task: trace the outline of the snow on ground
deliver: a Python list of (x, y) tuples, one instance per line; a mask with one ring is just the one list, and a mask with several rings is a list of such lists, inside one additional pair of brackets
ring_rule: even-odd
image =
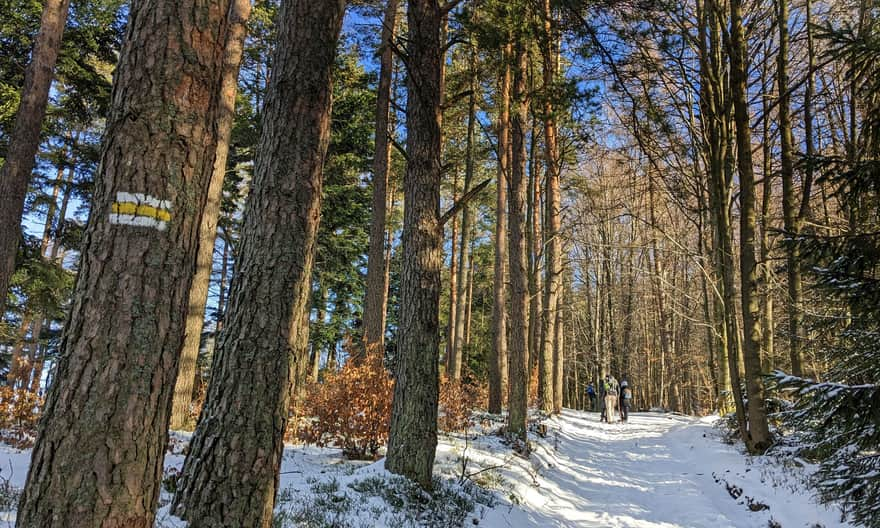
[[(656, 413), (632, 413), (628, 424), (599, 424), (598, 414), (566, 411), (561, 416), (545, 421), (547, 437), (529, 436), (534, 450), (528, 459), (514, 453), (501, 437), (480, 432), (499, 425), (485, 420), (474, 435), (441, 435), (435, 468), (441, 490), (433, 500), (384, 470), (382, 461), (374, 463), (344, 461), (339, 450), (288, 445), (282, 465), (277, 512), (284, 525), (379, 527), (455, 525), (497, 527), (704, 528), (848, 528), (837, 511), (816, 504), (803, 483), (810, 468), (767, 457), (745, 458), (738, 447), (725, 444), (711, 420)], [(0, 480), (7, 477), (12, 486), (20, 487), (25, 479), (29, 453), (0, 445)], [(165, 461), (166, 471), (173, 471), (183, 465), (180, 450), (189, 438), (176, 433)], [(168, 514), (166, 506), (160, 509), (156, 528), (174, 528), (186, 526)], [(0, 513), (0, 528), (13, 525), (14, 512)], [(171, 495), (163, 492), (162, 503), (167, 503)]]

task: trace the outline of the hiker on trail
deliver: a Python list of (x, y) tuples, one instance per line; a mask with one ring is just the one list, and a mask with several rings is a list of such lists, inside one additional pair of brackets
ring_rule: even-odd
[(590, 404), (589, 408), (592, 412), (596, 410), (596, 391), (591, 381), (586, 388), (586, 392), (589, 398)]
[(606, 377), (603, 385), (605, 402), (606, 418), (609, 423), (614, 423), (614, 412), (618, 405), (619, 384), (613, 376), (609, 374)]
[(628, 414), (632, 403), (632, 391), (625, 377), (620, 383), (620, 388), (621, 392), (620, 397), (620, 410), (622, 422), (627, 422), (628, 418)]

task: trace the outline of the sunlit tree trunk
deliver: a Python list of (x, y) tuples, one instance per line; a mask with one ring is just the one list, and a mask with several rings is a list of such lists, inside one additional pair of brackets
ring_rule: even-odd
[(14, 271), (15, 259), (21, 235), (21, 225), (26, 195), (40, 142), (40, 133), (48, 101), (49, 92), (68, 14), (70, 0), (46, 0), (42, 13), (40, 29), (35, 39), (30, 63), (26, 69), (19, 107), (4, 163), (0, 170), (0, 317), (4, 314), (9, 281)]
[(513, 87), (513, 107), (511, 129), (512, 155), (508, 198), (510, 275), (509, 348), (509, 397), (508, 432), (526, 441), (526, 431), (529, 377), (529, 354), (527, 338), (528, 332), (526, 317), (528, 308), (527, 263), (525, 231), (525, 183), (526, 157), (525, 128), (528, 117), (528, 103), (526, 99), (527, 56), (524, 43), (518, 42), (514, 43)]
[(740, 181), (740, 254), (743, 331), (744, 340), (742, 348), (748, 404), (747, 408), (748, 428), (740, 431), (750, 452), (761, 453), (769, 447), (771, 440), (765, 407), (760, 360), (761, 332), (759, 317), (755, 236), (756, 219), (754, 170), (751, 152), (751, 135), (747, 88), (748, 82), (747, 40), (744, 34), (743, 19), (743, 8), (740, 0), (730, 0), (731, 29), (730, 34), (730, 75), (731, 93), (733, 102), (738, 173)]
[(239, 254), (223, 330), (215, 350), (208, 393), (182, 472), (172, 509), (193, 528), (253, 527), (264, 528), (271, 526), (291, 395), (300, 392), (308, 361), (308, 310), (321, 201), (323, 164), (330, 138), (332, 75), (346, 1), (338, 0), (323, 1), (292, 0), (282, 3), (277, 19), (279, 29), (251, 189), (244, 211)]
[(510, 65), (511, 45), (505, 44), (502, 53), (503, 63), (497, 95), (499, 111), (497, 128), (498, 132), (497, 153), (498, 161), (496, 191), (496, 213), (492, 324), (493, 344), (489, 367), (489, 412), (500, 414), (508, 388), (507, 311), (507, 290), (506, 283), (508, 279), (507, 266), (508, 253), (507, 248), (507, 214), (506, 210), (508, 177), (510, 166), (510, 105), (511, 71)]
[[(778, 97), (778, 117), (780, 140), (780, 173), (783, 189), (783, 211), (784, 225), (787, 236), (796, 239), (800, 230), (794, 180), (793, 141), (790, 111), (791, 101), (788, 71), (789, 36), (789, 13), (788, 0), (777, 0), (777, 24), (779, 28), (779, 43), (777, 69)], [(801, 305), (802, 289), (802, 278), (800, 270), (800, 251), (797, 243), (787, 243), (786, 247), (787, 253), (788, 293), (789, 353), (791, 364), (791, 373), (797, 377), (803, 374), (803, 358), (802, 353), (803, 333), (802, 328), (803, 318)]]
[(541, 50), (543, 67), (544, 101), (543, 106), (546, 179), (546, 254), (543, 330), (544, 345), (542, 346), (543, 356), (540, 360), (542, 377), (544, 381), (541, 405), (544, 412), (553, 412), (554, 408), (555, 393), (554, 384), (556, 361), (562, 361), (562, 357), (557, 339), (562, 334), (556, 329), (558, 304), (562, 286), (562, 251), (560, 170), (555, 109), (553, 104), (554, 88), (557, 73), (556, 56), (556, 39), (550, 0), (543, 0), (543, 30)]
[(437, 440), (437, 421), (439, 386), (438, 368), (440, 275), (443, 234), (439, 213), (441, 170), (441, 64), (443, 55), (440, 34), (442, 13), (437, 0), (410, 0), (408, 14), (409, 36), (407, 48), (408, 81), (407, 86), (407, 147), (408, 159), (404, 182), (404, 222), (402, 239), (403, 259), (401, 282), (400, 327), (397, 368), (388, 447), (385, 466), (391, 472), (405, 476), (425, 489), (432, 488), (432, 470)]
[(240, 22), (235, 27), (236, 33), (229, 36), (224, 59), (224, 67), (220, 81), (222, 98), (215, 124), (219, 137), (207, 199), (199, 230), (199, 245), (187, 312), (185, 336), (180, 353), (178, 372), (172, 403), (170, 429), (181, 429), (186, 426), (189, 417), (195, 379), (197, 375), (197, 360), (200, 348), (206, 305), (212, 272), (214, 251), (224, 178), (226, 173), (229, 142), (234, 116), (239, 66), (241, 61), (247, 20), (250, 10), (247, 0), (234, 0)]
[(371, 221), (370, 229), (366, 285), (363, 312), (363, 333), (364, 349), (367, 355), (383, 355), (387, 307), (388, 278), (385, 272), (386, 267), (385, 250), (389, 171), (391, 150), (389, 118), (393, 69), (393, 53), (392, 42), (396, 25), (399, 0), (388, 0), (385, 8), (379, 53), (380, 65), (375, 117), (375, 154), (373, 164)]
[[(471, 225), (471, 208), (466, 204), (462, 207), (460, 228), (461, 232), (459, 250), (456, 304), (451, 308), (455, 310), (455, 323), (454, 342), (447, 375), (451, 380), (460, 380), (462, 376), (465, 343), (467, 339), (467, 332), (466, 328), (469, 324), (467, 310), (469, 302), (468, 292), (470, 288), (469, 274), (471, 269), (470, 250), (472, 230)], [(466, 164), (464, 181), (462, 193), (467, 194), (472, 183), (474, 168), (474, 140), (476, 113), (476, 56), (471, 52), (470, 61), (470, 73), (471, 77), (466, 138)]]
[(223, 108), (219, 80), (224, 67), (225, 43), (237, 23), (229, 2), (147, 0), (131, 4), (127, 35), (119, 59), (89, 221), (83, 244), (75, 297), (61, 346), (57, 374), (48, 394), (17, 519), (18, 528), (152, 528), (160, 490), (172, 394), (198, 242), (200, 220), (205, 204), (220, 135), (214, 125)]

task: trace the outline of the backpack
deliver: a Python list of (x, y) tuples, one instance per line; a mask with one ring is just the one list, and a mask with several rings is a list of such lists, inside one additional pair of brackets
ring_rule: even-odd
[(605, 382), (605, 391), (606, 395), (618, 395), (618, 390), (616, 380), (612, 379)]
[(629, 387), (625, 387), (623, 390), (623, 395), (624, 399), (631, 399), (632, 397), (632, 393), (630, 388)]

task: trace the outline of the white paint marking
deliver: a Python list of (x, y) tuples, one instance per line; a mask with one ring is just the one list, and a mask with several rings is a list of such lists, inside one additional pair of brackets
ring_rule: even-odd
[(158, 219), (149, 217), (125, 214), (120, 214), (110, 213), (110, 224), (126, 225), (155, 228), (160, 231), (164, 231), (167, 227), (167, 223)]
[(163, 200), (146, 194), (140, 193), (117, 192), (117, 197), (116, 201), (120, 203), (125, 202), (151, 205), (149, 206), (164, 209), (170, 212), (172, 208), (170, 200)]

